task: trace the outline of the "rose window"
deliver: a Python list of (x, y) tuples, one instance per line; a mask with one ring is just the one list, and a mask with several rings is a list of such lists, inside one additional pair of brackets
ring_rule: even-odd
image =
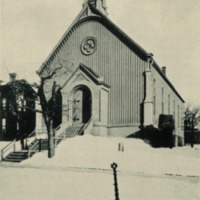
[(81, 45), (81, 49), (82, 53), (86, 55), (90, 55), (95, 52), (96, 48), (96, 43), (97, 45), (96, 39), (93, 37), (88, 37), (85, 39), (84, 40)]

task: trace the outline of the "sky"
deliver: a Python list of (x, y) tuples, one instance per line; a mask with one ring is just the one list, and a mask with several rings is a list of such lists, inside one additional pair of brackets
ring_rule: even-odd
[[(122, 0), (107, 0), (106, 4), (108, 8), (109, 18), (135, 41), (141, 45), (146, 51), (154, 54), (154, 58), (160, 67), (167, 66), (167, 77), (173, 84), (187, 104), (200, 105), (200, 15), (200, 0)], [(30, 82), (36, 82), (40, 80), (35, 72), (40, 67), (59, 40), (64, 33), (81, 10), (82, 6), (83, 0), (16, 0), (1, 0), (1, 21), (0, 36), (1, 40), (0, 47), (0, 80), (9, 81), (8, 73), (16, 72), (19, 78), (24, 78)]]

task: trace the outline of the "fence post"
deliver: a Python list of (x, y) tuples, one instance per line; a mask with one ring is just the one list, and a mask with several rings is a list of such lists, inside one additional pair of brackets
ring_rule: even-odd
[(15, 153), (16, 150), (16, 140), (14, 140), (14, 142), (13, 149)]
[(115, 200), (120, 200), (119, 197), (118, 185), (117, 180), (117, 171), (116, 170), (118, 166), (116, 163), (112, 163), (111, 166), (111, 167), (113, 170), (114, 180), (114, 184), (115, 196)]

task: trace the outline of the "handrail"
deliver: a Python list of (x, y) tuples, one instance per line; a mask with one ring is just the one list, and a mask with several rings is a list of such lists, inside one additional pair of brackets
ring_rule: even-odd
[[(57, 146), (59, 138), (60, 139), (62, 139), (60, 140), (65, 139), (66, 135), (65, 136), (66, 129), (64, 129), (57, 137), (57, 134), (54, 138), (55, 144), (55, 148)], [(92, 118), (90, 118), (90, 119), (87, 123), (83, 125), (81, 129), (78, 131), (78, 133), (80, 136), (82, 132), (88, 127), (92, 120)]]
[(31, 153), (35, 151), (33, 150), (35, 150), (39, 143), (40, 142), (41, 142), (41, 140), (39, 141), (35, 141), (37, 142), (33, 145), (31, 147), (28, 151), (28, 158), (30, 158)]
[(1, 150), (1, 162), (4, 158), (4, 153), (8, 151), (12, 146), (13, 148), (14, 153), (16, 150), (16, 139), (15, 139), (7, 145), (2, 149)]
[[(62, 130), (62, 131), (59, 135), (55, 134), (54, 140), (55, 148), (57, 146), (59, 138), (60, 139), (65, 139), (65, 130), (67, 129)], [(62, 127), (59, 125), (55, 130), (57, 131), (58, 130)]]
[(32, 138), (35, 134), (34, 140), (36, 137), (36, 130), (35, 130), (31, 132), (25, 140), (26, 140), (26, 148), (28, 148), (28, 143)]
[(79, 130), (78, 134), (81, 135), (84, 130), (88, 127), (92, 120), (92, 118), (90, 118), (90, 120)]
[(54, 138), (55, 142), (53, 143), (55, 143), (55, 147), (57, 147), (59, 139), (62, 139), (60, 140), (65, 139), (65, 131), (63, 131), (60, 135)]
[(29, 138), (33, 136), (36, 132), (36, 130), (32, 131), (28, 136)]
[(54, 130), (56, 131), (60, 129), (61, 127), (61, 125), (57, 126)]

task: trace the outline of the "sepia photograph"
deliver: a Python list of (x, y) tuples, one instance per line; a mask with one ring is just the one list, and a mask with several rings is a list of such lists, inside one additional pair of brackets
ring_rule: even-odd
[(200, 35), (200, 0), (90, 0), (16, 0), (0, 0), (0, 118), (0, 199), (5, 200), (131, 200), (200, 200)]

